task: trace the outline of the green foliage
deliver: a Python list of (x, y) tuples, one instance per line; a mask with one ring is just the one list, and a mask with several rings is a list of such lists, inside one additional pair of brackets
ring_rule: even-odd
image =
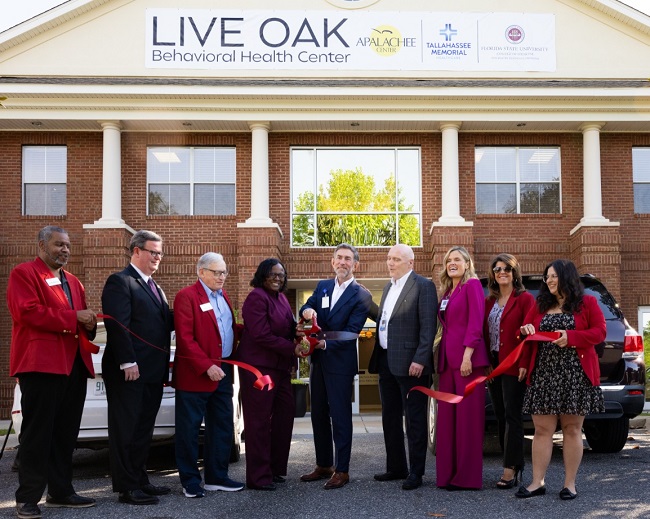
[(306, 358), (300, 358), (299, 361), (298, 377), (301, 378), (309, 378), (310, 374), (310, 369), (309, 360)]
[(155, 191), (149, 191), (149, 215), (174, 215), (178, 214), (174, 208), (172, 204), (168, 203), (163, 197), (162, 193)]
[[(347, 242), (357, 246), (390, 246), (399, 242), (415, 246), (420, 245), (420, 227), (418, 214), (396, 214), (396, 206), (399, 213), (413, 211), (413, 205), (407, 206), (405, 199), (401, 194), (401, 188), (397, 188), (394, 174), (385, 180), (383, 187), (379, 188), (373, 176), (364, 174), (359, 166), (354, 170), (332, 170), (328, 184), (319, 186), (316, 201), (312, 192), (298, 194), (293, 212), (309, 212), (313, 213), (293, 215), (293, 244), (297, 246), (334, 246), (342, 242)], [(316, 240), (314, 240), (314, 225), (316, 229)]]

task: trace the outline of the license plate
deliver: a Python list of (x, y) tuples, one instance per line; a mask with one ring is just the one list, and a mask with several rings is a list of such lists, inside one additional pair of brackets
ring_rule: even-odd
[(105, 396), (106, 394), (105, 386), (103, 381), (96, 381), (95, 383), (94, 396)]

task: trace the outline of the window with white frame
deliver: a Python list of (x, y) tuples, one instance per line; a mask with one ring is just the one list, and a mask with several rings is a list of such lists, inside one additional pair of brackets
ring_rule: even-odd
[(194, 147), (148, 147), (147, 154), (148, 215), (234, 215), (236, 210), (236, 148)]
[(561, 168), (559, 147), (475, 147), (476, 214), (559, 214), (561, 210)]
[(291, 244), (296, 247), (334, 246), (344, 241), (356, 246), (390, 246), (401, 242), (415, 247), (422, 245), (421, 226), (421, 170), (420, 149), (415, 147), (383, 147), (361, 148), (321, 147), (295, 147), (291, 149), (292, 235)]
[(633, 168), (634, 209), (635, 214), (650, 213), (650, 148), (632, 148)]
[(23, 203), (23, 215), (46, 215), (57, 216), (66, 214), (67, 178), (67, 146), (23, 146), (22, 151)]

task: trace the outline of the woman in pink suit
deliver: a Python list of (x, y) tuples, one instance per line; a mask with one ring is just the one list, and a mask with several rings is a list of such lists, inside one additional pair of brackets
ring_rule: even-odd
[[(485, 373), (485, 369), (489, 364), (483, 338), (484, 294), (480, 281), (476, 277), (471, 257), (464, 247), (455, 246), (446, 253), (443, 262), (445, 269), (441, 275), (442, 295), (439, 312), (439, 319), (443, 329), (438, 362), (439, 386), (441, 391), (462, 395), (468, 384)], [(482, 488), (482, 452), (485, 416), (485, 384), (479, 384), (472, 394), (456, 405), (443, 402), (438, 403), (436, 463), (437, 486), (449, 490), (477, 490)]]
[(575, 265), (570, 260), (558, 259), (546, 266), (536, 304), (527, 315), (521, 328), (523, 334), (530, 335), (538, 331), (560, 333), (560, 337), (554, 341), (536, 342), (524, 350), (524, 360), (528, 361), (528, 387), (523, 406), (524, 412), (531, 414), (535, 428), (532, 453), (532, 483), (527, 487), (522, 485), (515, 495), (519, 498), (528, 498), (546, 494), (545, 474), (551, 459), (554, 433), (559, 419), (563, 435), (563, 457), (565, 472), (564, 487), (558, 495), (563, 500), (570, 500), (578, 497), (575, 482), (583, 451), (582, 426), (585, 415), (605, 411), (602, 392), (599, 386), (600, 376), (598, 357), (595, 346), (605, 341), (607, 331), (605, 319), (596, 299), (585, 294)]
[[(492, 260), (488, 274), (488, 285), (489, 293), (485, 300), (485, 312), (484, 337), (491, 365), (495, 368), (506, 359), (521, 341), (520, 328), (528, 312), (535, 304), (533, 296), (525, 290), (518, 261), (513, 255), (503, 253), (498, 255)], [(517, 484), (524, 465), (524, 434), (522, 408), (526, 385), (525, 379), (527, 368), (521, 360), (501, 375), (491, 380), (488, 385), (493, 406), (499, 427), (499, 437), (503, 453), (503, 475), (496, 485), (500, 489), (511, 489)]]

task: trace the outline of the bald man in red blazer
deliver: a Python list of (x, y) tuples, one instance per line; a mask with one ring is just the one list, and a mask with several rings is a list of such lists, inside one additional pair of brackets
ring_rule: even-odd
[(23, 418), (21, 433), (19, 487), (16, 493), (17, 512), (19, 517), (40, 517), (38, 504), (47, 485), (48, 491), (46, 505), (78, 508), (93, 506), (96, 501), (76, 494), (72, 485), (72, 457), (78, 434), (85, 400), (87, 378), (95, 378), (91, 355), (81, 344), (80, 339), (82, 333), (94, 339), (96, 328), (96, 314), (86, 306), (84, 287), (76, 277), (63, 269), (70, 257), (70, 241), (67, 233), (61, 227), (49, 226), (40, 230), (38, 237), (39, 255), (35, 260), (15, 266), (8, 278), (7, 301), (12, 318), (12, 339), (10, 355), (10, 375), (19, 379), (22, 394), (21, 407)]
[[(204, 497), (205, 490), (236, 491), (244, 489), (244, 484), (233, 481), (228, 477), (228, 471), (233, 433), (233, 366), (219, 361), (231, 357), (237, 344), (242, 326), (236, 324), (232, 306), (223, 286), (228, 274), (225, 261), (220, 254), (210, 252), (203, 255), (197, 262), (197, 282), (181, 290), (176, 296), (174, 302), (174, 313), (176, 337), (176, 348), (172, 382), (176, 390), (176, 461), (185, 496), (189, 498)], [(205, 420), (204, 451), (204, 465), (205, 486), (201, 487), (201, 475), (197, 466), (199, 430)]]

